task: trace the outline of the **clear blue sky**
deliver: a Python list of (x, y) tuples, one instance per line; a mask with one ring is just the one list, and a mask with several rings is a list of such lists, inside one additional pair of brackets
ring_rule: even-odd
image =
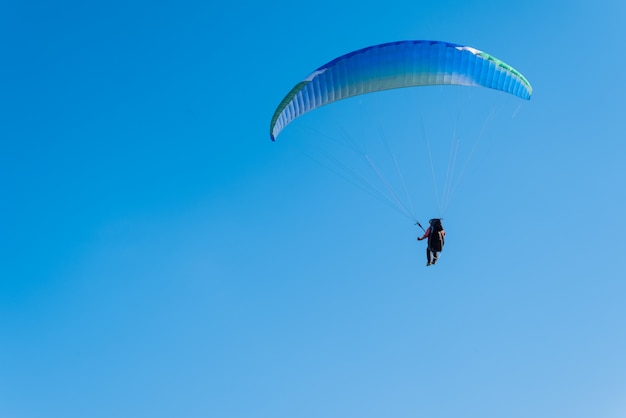
[[(624, 264), (626, 149), (624, 140), (626, 7), (622, 1), (405, 1), (370, 3), (352, 0), (312, 2), (150, 2), (138, 0), (97, 2), (2, 2), (0, 10), (0, 416), (9, 418), (188, 417), (407, 417), (582, 417), (620, 418), (626, 416), (626, 268)], [(439, 265), (425, 268), (424, 245), (415, 240), (418, 230), (408, 219), (309, 157), (312, 126), (327, 129), (338, 119), (352, 130), (350, 112), (387, 103), (390, 95), (341, 103), (294, 121), (273, 144), (268, 133), (271, 114), (289, 89), (315, 68), (344, 53), (373, 44), (406, 39), (433, 39), (469, 45), (495, 55), (524, 73), (534, 87), (533, 99), (521, 105), (494, 91), (496, 106), (514, 107), (499, 115), (481, 140), (445, 217), (448, 240)], [(413, 203), (422, 222), (435, 212), (431, 189), (415, 189)], [(415, 135), (396, 122), (384, 129), (401, 137)], [(408, 127), (422, 117), (405, 117)], [(424, 168), (423, 152), (414, 166)]]

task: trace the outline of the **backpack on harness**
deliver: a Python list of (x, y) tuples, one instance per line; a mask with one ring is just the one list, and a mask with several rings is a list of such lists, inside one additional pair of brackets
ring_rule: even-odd
[(428, 247), (430, 251), (435, 252), (441, 252), (443, 248), (444, 244), (444, 230), (440, 219), (433, 219), (430, 226), (431, 230), (428, 239)]

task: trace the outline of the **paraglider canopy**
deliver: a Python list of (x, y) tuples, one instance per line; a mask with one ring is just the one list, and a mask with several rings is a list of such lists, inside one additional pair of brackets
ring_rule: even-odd
[(270, 136), (273, 142), (280, 132), (291, 122), (302, 114), (335, 101), (367, 93), (397, 88), (417, 86), (442, 85), (482, 86), (506, 92), (527, 100), (532, 96), (532, 87), (525, 77), (511, 66), (488, 54), (471, 47), (440, 41), (411, 40), (381, 44), (361, 49), (339, 57), (320, 67), (292, 88), (280, 103), (275, 111), (270, 124)]

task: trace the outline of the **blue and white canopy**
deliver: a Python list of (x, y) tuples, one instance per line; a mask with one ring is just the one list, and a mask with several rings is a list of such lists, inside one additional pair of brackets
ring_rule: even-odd
[(364, 48), (344, 55), (333, 60), (314, 71), (300, 83), (296, 84), (280, 103), (271, 119), (270, 134), (272, 141), (291, 122), (302, 114), (332, 102), (362, 94), (384, 90), (414, 86), (449, 85), (482, 86), (506, 92), (527, 100), (531, 97), (532, 87), (525, 77), (515, 69), (494, 57), (471, 47), (439, 41), (428, 41), (418, 40), (387, 43)]

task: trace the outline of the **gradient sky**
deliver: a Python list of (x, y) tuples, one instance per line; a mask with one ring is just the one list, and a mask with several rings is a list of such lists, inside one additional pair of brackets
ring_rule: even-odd
[[(320, 2), (154, 2), (132, 1), (76, 2), (5, 1), (0, 6), (0, 328), (0, 416), (9, 418), (188, 417), (335, 417), (618, 418), (626, 416), (626, 270), (621, 239), (626, 233), (626, 148), (624, 144), (626, 7), (622, 1), (406, 1), (371, 3), (351, 0)], [(414, 241), (419, 231), (407, 218), (310, 157), (316, 129), (330, 132), (337, 121), (359, 138), (362, 116), (376, 108), (390, 138), (415, 138), (416, 124), (433, 121), (418, 95), (389, 93), (332, 105), (294, 121), (273, 144), (268, 133), (272, 113), (285, 94), (312, 70), (340, 55), (372, 44), (407, 39), (434, 39), (474, 46), (498, 57), (522, 72), (534, 86), (533, 99), (523, 103), (493, 90), (467, 108), (502, 109), (481, 139), (444, 218), (448, 239), (439, 265), (425, 268), (424, 244)], [(422, 222), (437, 214), (429, 176), (420, 176), (413, 203)], [(332, 142), (319, 141), (323, 151), (338, 152)], [(423, 153), (415, 159), (416, 170), (428, 166)]]

